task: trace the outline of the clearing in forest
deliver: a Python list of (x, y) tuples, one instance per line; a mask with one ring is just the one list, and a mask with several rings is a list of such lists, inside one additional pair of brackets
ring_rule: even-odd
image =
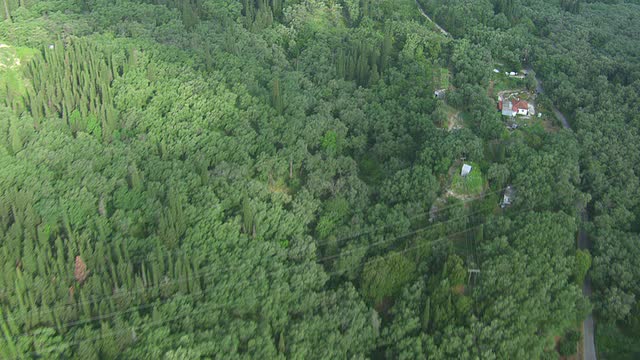
[(442, 89), (450, 89), (450, 79), (451, 75), (449, 69), (445, 67), (439, 67), (435, 66), (432, 70), (432, 77), (435, 90)]
[(464, 128), (464, 121), (461, 115), (461, 111), (458, 110), (447, 104), (445, 104), (444, 107), (447, 117), (447, 127), (448, 131), (457, 130)]
[[(7, 98), (8, 95), (26, 95), (26, 90), (21, 69), (21, 65), (26, 64), (37, 52), (37, 50), (24, 47), (13, 47), (6, 44), (0, 43), (0, 98)], [(7, 94), (7, 89), (11, 89), (12, 94)]]
[(463, 164), (462, 162), (456, 162), (450, 170), (450, 174), (452, 174), (451, 184), (447, 193), (449, 195), (464, 200), (481, 195), (486, 186), (486, 182), (478, 165), (472, 162), (465, 162), (463, 163), (471, 166), (471, 171), (465, 176), (460, 175)]
[(527, 81), (526, 76), (520, 73), (510, 72), (503, 72), (504, 67), (499, 66), (499, 70), (497, 67), (492, 73), (490, 84), (490, 89), (489, 96), (492, 97), (501, 92), (506, 90), (513, 89), (525, 90), (527, 86)]

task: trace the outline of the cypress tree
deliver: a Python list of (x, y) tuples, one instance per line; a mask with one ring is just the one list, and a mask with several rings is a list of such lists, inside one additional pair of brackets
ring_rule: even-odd
[(16, 293), (16, 298), (18, 302), (19, 308), (21, 312), (25, 313), (29, 310), (27, 309), (26, 296), (26, 288), (24, 278), (22, 271), (18, 268), (16, 268), (16, 276), (14, 286)]
[(248, 234), (252, 231), (254, 224), (254, 217), (255, 215), (252, 207), (248, 198), (246, 195), (243, 199), (243, 226), (244, 232)]
[(281, 95), (280, 88), (280, 84), (279, 79), (275, 78), (273, 82), (272, 91), (272, 105), (280, 115), (282, 112), (284, 108), (284, 103)]
[(90, 303), (85, 294), (85, 291), (83, 291), (79, 289), (80, 295), (80, 303), (81, 309), (85, 318), (89, 318), (92, 316)]
[(346, 61), (344, 51), (342, 48), (339, 48), (336, 57), (336, 74), (337, 78), (344, 79), (346, 78)]
[(362, 86), (367, 84), (368, 80), (368, 75), (369, 71), (368, 60), (366, 54), (363, 52), (361, 52), (358, 57), (357, 64), (358, 64), (357, 73), (358, 71), (357, 80), (358, 84)]
[(380, 77), (378, 71), (377, 64), (374, 63), (371, 69), (371, 74), (369, 78), (369, 86), (374, 85), (378, 82)]
[(284, 355), (286, 352), (286, 346), (285, 342), (284, 331), (281, 331), (279, 335), (278, 346), (278, 350), (280, 353)]
[(421, 326), (422, 324), (422, 329), (425, 333), (429, 330), (430, 320), (430, 316), (431, 312), (430, 311), (431, 303), (431, 299), (427, 298), (424, 309), (423, 310)]
[(18, 121), (14, 120), (9, 124), (9, 135), (11, 147), (11, 150), (12, 154), (15, 154), (21, 150), (23, 146), (23, 140), (20, 133), (18, 127), (17, 122)]
[(382, 46), (382, 50), (380, 60), (380, 72), (383, 73), (387, 70), (392, 50), (392, 36), (391, 31), (389, 26), (387, 26), (385, 33), (383, 42)]
[[(1, 343), (0, 350), (4, 358), (19, 358), (16, 346), (14, 342), (14, 338), (6, 321), (2, 307), (0, 307), (0, 331), (1, 329), (4, 336), (4, 340), (0, 339), (0, 345)], [(8, 314), (9, 319), (13, 315)]]
[[(116, 64), (110, 59), (111, 55), (102, 51), (88, 41), (74, 39), (66, 46), (61, 42), (57, 42), (52, 49), (46, 49), (30, 62), (25, 73), (31, 82), (24, 100), (27, 108), (35, 119), (39, 121), (43, 116), (52, 117), (59, 117), (68, 122), (70, 128), (75, 132), (82, 128), (78, 123), (78, 118), (73, 115), (74, 111), (79, 111), (82, 119), (88, 118), (89, 112), (97, 114), (101, 130), (92, 129), (92, 133), (108, 142), (117, 125), (117, 119), (118, 115), (114, 108), (110, 89)], [(129, 58), (129, 63), (135, 63), (133, 54)]]
[(126, 285), (128, 289), (132, 289), (134, 286), (134, 277), (133, 268), (131, 264), (132, 263), (127, 262), (122, 264), (123, 268), (123, 273), (124, 271), (126, 281)]

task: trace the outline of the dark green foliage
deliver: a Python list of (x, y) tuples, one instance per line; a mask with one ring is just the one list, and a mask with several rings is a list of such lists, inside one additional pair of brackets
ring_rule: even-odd
[[(347, 50), (339, 49), (336, 54), (336, 75), (347, 80), (355, 80), (357, 84), (363, 86), (370, 85), (374, 85), (380, 80), (380, 71), (385, 71), (384, 67), (389, 60), (381, 58), (379, 49), (374, 49), (372, 45), (364, 43), (360, 40), (350, 46)], [(379, 71), (378, 64), (382, 65)], [(380, 45), (376, 45), (378, 48)]]
[(618, 326), (612, 323), (601, 323), (596, 329), (596, 343), (599, 355), (603, 357), (627, 360), (631, 360), (637, 357), (637, 354), (640, 353), (640, 342), (638, 338), (633, 335), (637, 334), (637, 329), (630, 331), (623, 327)]
[(560, 0), (560, 5), (563, 10), (576, 14), (580, 12), (581, 4), (582, 0)]
[(581, 337), (581, 333), (575, 330), (571, 330), (560, 340), (558, 347), (558, 353), (562, 356), (568, 356), (576, 353), (578, 343)]
[[(414, 0), (220, 0), (26, 1), (4, 0), (0, 36), (20, 63), (2, 64), (0, 124), (0, 358), (293, 358), (316, 359), (366, 358), (501, 359), (551, 358), (576, 351), (576, 325), (592, 308), (578, 287), (588, 272), (593, 279), (596, 321), (602, 322), (605, 355), (633, 358), (640, 325), (639, 223), (640, 123), (636, 4), (553, 0), (419, 0), (428, 14), (453, 35), (442, 35), (421, 15)], [(543, 80), (545, 113), (553, 103), (568, 116), (574, 131), (549, 131), (538, 124), (509, 133), (495, 107), (495, 88), (510, 86), (535, 88), (535, 75)], [(468, 197), (449, 189), (461, 162), (471, 162), (484, 177)], [(584, 225), (593, 241), (593, 268), (589, 251), (575, 251), (576, 213), (586, 207), (592, 220)], [(492, 68), (515, 71), (533, 66), (528, 79), (495, 84)], [(508, 184), (516, 189), (513, 205), (502, 210), (498, 205)], [(447, 87), (446, 100), (434, 100), (434, 90)], [(458, 120), (463, 129), (448, 129), (450, 119)], [(565, 333), (557, 350), (552, 338)]]

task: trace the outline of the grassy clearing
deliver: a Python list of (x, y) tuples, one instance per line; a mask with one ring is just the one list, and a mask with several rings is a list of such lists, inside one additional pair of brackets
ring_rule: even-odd
[(6, 44), (0, 44), (0, 69), (12, 69), (20, 66), (31, 59), (38, 51), (35, 49), (24, 47), (13, 47)]
[(507, 76), (503, 73), (497, 74), (493, 72), (493, 77), (494, 85), (493, 89), (494, 95), (501, 91), (514, 89), (526, 89), (526, 83), (524, 79), (520, 79)]
[(18, 95), (22, 96), (26, 94), (26, 89), (21, 67), (29, 61), (37, 52), (37, 50), (31, 48), (21, 47), (14, 48), (3, 43), (0, 47), (0, 97), (6, 98), (8, 91), (14, 95)]
[(23, 63), (27, 62), (33, 58), (38, 52), (38, 50), (32, 48), (24, 47), (17, 47), (13, 49), (15, 49), (16, 55), (21, 61)]
[(450, 85), (450, 73), (448, 69), (449, 68), (441, 68), (440, 73), (440, 82), (441, 88), (443, 88), (448, 89)]
[(450, 73), (448, 68), (437, 68), (437, 67), (433, 69), (432, 73), (433, 79), (435, 86), (436, 89), (448, 89), (450, 85)]
[(457, 194), (466, 195), (477, 195), (481, 194), (484, 189), (485, 182), (482, 173), (478, 164), (472, 163), (466, 163), (472, 166), (471, 172), (464, 178), (460, 175), (460, 170), (457, 170), (453, 177), (452, 181), (451, 190)]

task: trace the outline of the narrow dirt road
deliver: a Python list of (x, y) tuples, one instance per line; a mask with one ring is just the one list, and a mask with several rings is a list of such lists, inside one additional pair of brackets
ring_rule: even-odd
[(437, 29), (445, 35), (451, 37), (451, 35), (444, 29), (429, 17), (429, 15), (427, 15), (424, 9), (420, 3), (416, 0), (416, 5), (417, 5), (420, 12), (423, 16), (436, 26)]

